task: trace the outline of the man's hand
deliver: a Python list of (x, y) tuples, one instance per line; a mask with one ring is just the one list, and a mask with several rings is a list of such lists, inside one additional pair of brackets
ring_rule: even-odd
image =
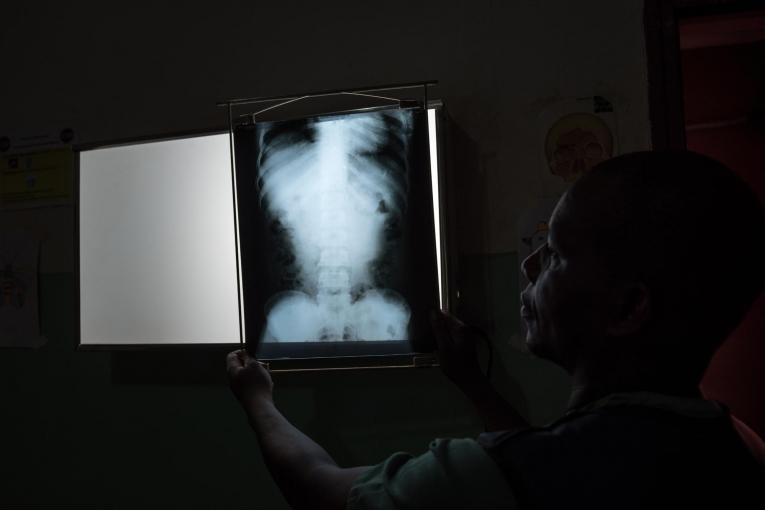
[(438, 356), (443, 373), (462, 390), (475, 407), (485, 424), (487, 431), (506, 430), (518, 430), (528, 428), (528, 424), (508, 402), (494, 389), (486, 376), (481, 372), (477, 352), (477, 342), (480, 337), (478, 332), (447, 313), (441, 312), (434, 312), (431, 317), (435, 335), (438, 343)]
[(264, 401), (272, 402), (273, 383), (269, 372), (258, 360), (251, 356), (244, 350), (239, 350), (227, 354), (227, 370), (230, 387), (237, 398), (249, 413), (250, 407)]
[(266, 465), (290, 506), (298, 510), (308, 509), (313, 510), (324, 509), (339, 510), (345, 508), (351, 488), (357, 479), (369, 467), (340, 468), (326, 451), (287, 421), (274, 405), (272, 396), (273, 382), (267, 369), (245, 351), (241, 350), (230, 353), (227, 357), (227, 370), (231, 389), (241, 403), (257, 436)]
[(488, 383), (480, 368), (477, 351), (477, 343), (479, 339), (477, 332), (456, 318), (443, 311), (434, 311), (431, 315), (432, 324), (437, 342), (439, 363), (444, 374), (456, 385), (466, 393), (472, 392)]

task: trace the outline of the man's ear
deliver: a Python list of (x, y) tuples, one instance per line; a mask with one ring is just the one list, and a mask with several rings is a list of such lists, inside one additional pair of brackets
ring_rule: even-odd
[(607, 332), (610, 336), (623, 336), (637, 333), (650, 319), (652, 314), (651, 305), (651, 296), (648, 287), (642, 283), (634, 283), (629, 285), (622, 287), (619, 293), (615, 295), (614, 310)]

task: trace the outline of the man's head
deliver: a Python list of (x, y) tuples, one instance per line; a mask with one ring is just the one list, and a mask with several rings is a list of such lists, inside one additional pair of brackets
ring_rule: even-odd
[(691, 152), (640, 152), (617, 157), (600, 164), (574, 184), (558, 204), (551, 219), (548, 242), (524, 261), (523, 268), (531, 283), (522, 294), (524, 320), (528, 323), (527, 344), (532, 352), (549, 359), (570, 371), (595, 359), (631, 359), (642, 363), (682, 364), (699, 377), (716, 349), (736, 326), (765, 284), (765, 217), (759, 200), (739, 178), (718, 162)]

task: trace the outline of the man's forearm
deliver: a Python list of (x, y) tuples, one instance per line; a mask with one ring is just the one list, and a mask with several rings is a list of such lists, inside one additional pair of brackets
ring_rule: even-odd
[(245, 406), (251, 426), (255, 430), (266, 465), (285, 498), (293, 509), (309, 508), (313, 509), (336, 508), (344, 508), (346, 495), (352, 480), (366, 468), (341, 469), (323, 448), (291, 424), (277, 409), (270, 398), (264, 398), (256, 402), (251, 402)]
[(274, 479), (291, 506), (298, 508), (302, 507), (301, 496), (309, 496), (305, 492), (310, 491), (311, 471), (326, 465), (336, 466), (335, 462), (325, 450), (291, 424), (276, 408), (269, 398), (247, 405), (247, 412), (250, 423), (256, 433), (265, 462)]

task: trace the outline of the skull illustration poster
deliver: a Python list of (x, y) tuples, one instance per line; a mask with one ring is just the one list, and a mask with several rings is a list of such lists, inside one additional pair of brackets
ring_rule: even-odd
[(599, 96), (561, 99), (548, 104), (541, 111), (538, 119), (540, 138), (540, 171), (541, 183), (540, 196), (548, 197), (559, 196), (578, 178), (589, 171), (594, 165), (619, 153), (619, 148), (615, 108), (612, 100)]
[[(426, 113), (421, 110), (394, 109), (238, 126), (235, 135), (236, 172), (246, 336), (249, 342), (259, 342), (266, 355), (302, 357), (410, 352), (432, 344), (428, 318), (429, 311), (438, 307), (436, 256)], [(385, 353), (370, 347), (386, 343)]]

